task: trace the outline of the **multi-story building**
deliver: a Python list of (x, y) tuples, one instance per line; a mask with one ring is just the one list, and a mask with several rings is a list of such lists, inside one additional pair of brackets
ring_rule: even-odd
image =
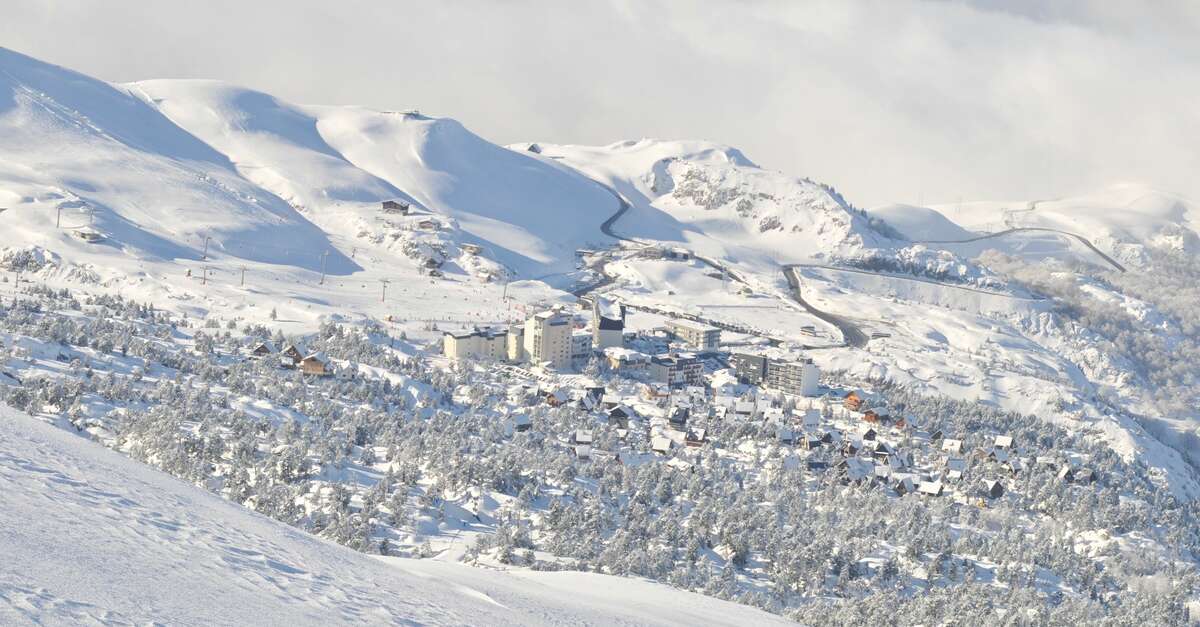
[(801, 396), (814, 396), (818, 395), (819, 379), (819, 369), (811, 360), (805, 359), (798, 361), (787, 361), (776, 359), (770, 359), (766, 361), (764, 386), (779, 390), (785, 393)]
[(571, 368), (571, 341), (572, 329), (570, 316), (559, 311), (552, 310), (539, 313), (528, 319), (525, 324), (524, 345), (529, 361), (535, 364), (546, 364), (555, 369), (566, 370)]
[(729, 363), (734, 370), (739, 382), (751, 385), (761, 385), (766, 377), (767, 360), (764, 356), (741, 353), (735, 353), (730, 356)]
[(592, 340), (594, 348), (601, 350), (606, 348), (623, 346), (626, 309), (624, 305), (603, 296), (597, 295), (592, 302)]
[(673, 355), (652, 357), (649, 367), (649, 371), (652, 378), (673, 388), (689, 385), (697, 385), (701, 383), (703, 371), (702, 363), (695, 355), (687, 353)]
[(583, 330), (577, 330), (572, 332), (571, 338), (571, 356), (572, 362), (578, 366), (585, 364), (592, 355), (593, 333)]
[(681, 319), (673, 319), (667, 322), (668, 329), (680, 340), (696, 349), (704, 351), (714, 351), (719, 347), (720, 339), (720, 329), (691, 320)]
[(514, 324), (509, 327), (507, 338), (507, 357), (508, 361), (516, 363), (522, 363), (528, 361), (528, 355), (524, 346), (524, 325), (520, 324)]
[(452, 359), (480, 359), (503, 360), (507, 357), (507, 331), (503, 330), (477, 328), (467, 332), (445, 332), (443, 338), (444, 355)]
[(808, 359), (792, 361), (736, 352), (729, 358), (729, 364), (733, 368), (740, 383), (765, 386), (789, 394), (804, 396), (814, 396), (818, 395), (820, 373), (818, 367)]

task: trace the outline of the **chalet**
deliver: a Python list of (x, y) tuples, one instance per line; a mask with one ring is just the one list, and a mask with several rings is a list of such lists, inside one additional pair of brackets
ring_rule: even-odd
[(997, 449), (1011, 449), (1013, 445), (1013, 437), (1005, 435), (997, 435), (994, 440), (993, 447)]
[(665, 465), (673, 470), (683, 472), (690, 472), (694, 470), (693, 464), (682, 459), (674, 458), (668, 461), (667, 461)]
[(1048, 456), (1039, 456), (1034, 460), (1037, 466), (1049, 468), (1051, 470), (1056, 470), (1058, 463), (1055, 458)]
[(963, 440), (946, 438), (942, 442), (941, 450), (953, 454), (962, 454), (964, 450), (964, 445)]
[(416, 227), (421, 230), (428, 231), (436, 231), (441, 227), (437, 221), (430, 219), (422, 219), (416, 223)]
[(756, 411), (756, 404), (752, 401), (742, 401), (740, 400), (735, 403), (734, 410), (735, 414), (744, 417), (750, 417), (754, 415)]
[(912, 476), (908, 474), (902, 475), (893, 472), (892, 479), (892, 488), (898, 495), (902, 496), (906, 494), (911, 493), (915, 490), (915, 483)]
[(383, 213), (388, 214), (408, 215), (410, 211), (410, 206), (408, 202), (393, 200), (386, 200), (381, 203), (381, 209)]
[(593, 432), (590, 430), (584, 430), (580, 429), (575, 431), (573, 435), (573, 441), (575, 444), (590, 445), (593, 443)]
[(590, 459), (592, 456), (592, 446), (580, 444), (573, 447), (573, 451), (576, 457), (580, 459)]
[(944, 485), (939, 481), (922, 481), (918, 486), (918, 492), (923, 495), (928, 496), (939, 497), (943, 495), (944, 491)]
[(1004, 488), (1000, 481), (996, 480), (983, 480), (984, 488), (984, 494), (989, 498), (1000, 498), (1004, 493)]
[(802, 424), (803, 428), (806, 432), (815, 431), (819, 428), (821, 419), (820, 413), (814, 409), (808, 409), (805, 413), (802, 419)]
[(642, 387), (642, 398), (647, 401), (652, 402), (660, 402), (669, 399), (670, 395), (670, 387), (664, 383), (655, 382), (647, 384)]
[(684, 441), (686, 446), (691, 447), (698, 447), (703, 445), (706, 441), (706, 429), (701, 428), (687, 430)]
[(681, 406), (677, 406), (670, 409), (668, 413), (668, 422), (673, 426), (681, 427), (687, 424), (689, 416), (689, 409)]
[(835, 467), (840, 471), (845, 481), (855, 483), (874, 478), (874, 464), (870, 461), (855, 457), (849, 457), (839, 462)]
[(896, 457), (894, 449), (886, 443), (881, 441), (876, 441), (871, 455), (878, 461), (887, 463), (890, 458)]
[(863, 406), (865, 402), (865, 398), (863, 393), (856, 391), (852, 391), (843, 398), (843, 407), (852, 411), (859, 411)]
[(280, 353), (281, 357), (290, 359), (294, 365), (300, 363), (304, 356), (301, 350), (293, 344), (288, 344)]
[(474, 244), (466, 243), (462, 243), (460, 247), (464, 253), (473, 256), (479, 255), (482, 251), (482, 247), (478, 245)]
[(1068, 482), (1074, 481), (1075, 477), (1075, 472), (1073, 468), (1069, 465), (1065, 465), (1057, 472), (1057, 477), (1061, 480)]
[(524, 414), (519, 414), (512, 417), (512, 425), (515, 432), (522, 432), (529, 431), (532, 427), (532, 422), (529, 416)]
[(608, 421), (613, 424), (617, 424), (627, 429), (630, 420), (637, 415), (630, 407), (623, 405), (619, 405), (608, 411)]
[(828, 469), (828, 463), (823, 461), (815, 460), (807, 461), (806, 466), (807, 470), (815, 472), (822, 472)]
[(651, 450), (656, 453), (663, 454), (669, 454), (675, 443), (670, 438), (663, 436), (656, 436), (651, 439)]
[(548, 406), (557, 407), (564, 405), (570, 400), (569, 396), (565, 390), (561, 389), (556, 389), (543, 392), (543, 400)]
[(1074, 482), (1082, 484), (1091, 484), (1095, 479), (1095, 474), (1093, 470), (1085, 468), (1081, 468), (1076, 471), (1074, 475)]
[(859, 431), (859, 437), (864, 441), (875, 441), (877, 436), (877, 432), (874, 428), (867, 426)]
[(993, 448), (986, 454), (986, 459), (989, 461), (993, 461), (1001, 464), (1005, 464), (1009, 461), (1010, 457), (1008, 449), (1002, 448)]
[(328, 376), (333, 374), (331, 365), (327, 357), (321, 352), (308, 355), (299, 362), (299, 366), (302, 373), (307, 375), (322, 376)]
[(777, 440), (781, 443), (790, 445), (795, 443), (796, 439), (794, 431), (789, 427), (784, 426), (777, 429)]
[(1024, 464), (1021, 459), (1016, 457), (1011, 457), (1005, 465), (1009, 472), (1015, 475), (1022, 471), (1024, 467)]
[(249, 354), (251, 358), (260, 358), (275, 354), (276, 354), (277, 350), (273, 344), (269, 342), (261, 342), (251, 347)]
[(605, 391), (603, 387), (588, 387), (578, 401), (580, 407), (585, 410), (589, 411), (597, 409), (601, 404)]
[(863, 449), (863, 441), (857, 436), (851, 436), (842, 443), (841, 451), (844, 456), (853, 456)]
[(874, 467), (874, 480), (878, 483), (885, 485), (887, 485), (893, 470), (886, 465), (876, 464)]
[(863, 413), (862, 420), (869, 423), (882, 423), (886, 424), (889, 420), (889, 416), (885, 408), (872, 408)]
[(935, 442), (943, 439), (944, 437), (942, 430), (936, 430), (931, 434), (930, 434), (929, 438), (931, 442)]
[(820, 434), (806, 434), (799, 438), (799, 445), (804, 449), (809, 450), (820, 447), (823, 442), (821, 438)]

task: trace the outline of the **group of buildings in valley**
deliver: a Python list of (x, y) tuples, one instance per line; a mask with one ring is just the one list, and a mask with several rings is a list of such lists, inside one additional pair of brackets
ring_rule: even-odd
[(740, 383), (769, 388), (794, 395), (813, 396), (818, 395), (819, 369), (809, 360), (794, 361), (751, 354), (721, 352), (721, 329), (693, 320), (674, 317), (645, 337), (626, 331), (627, 306), (617, 301), (600, 295), (582, 301), (590, 311), (590, 317), (578, 316), (560, 306), (534, 314), (521, 323), (506, 327), (478, 328), (455, 332), (445, 332), (443, 336), (443, 355), (454, 360), (470, 359), (532, 365), (547, 370), (566, 372), (579, 369), (598, 357), (609, 371), (620, 375), (664, 384), (671, 389), (704, 384), (705, 363), (727, 361)]

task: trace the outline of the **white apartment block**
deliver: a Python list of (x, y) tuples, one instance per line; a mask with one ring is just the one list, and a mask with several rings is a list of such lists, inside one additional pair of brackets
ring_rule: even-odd
[(548, 363), (552, 368), (559, 370), (567, 370), (571, 368), (572, 346), (571, 341), (572, 329), (570, 316), (559, 311), (544, 311), (526, 320), (524, 334), (524, 347), (530, 362), (536, 364)]
[(468, 359), (504, 360), (507, 356), (507, 332), (502, 330), (484, 329), (477, 329), (467, 332), (446, 332), (443, 337), (443, 351), (445, 356), (455, 360)]
[(667, 322), (667, 328), (680, 340), (696, 349), (707, 351), (715, 350), (719, 347), (720, 339), (720, 329), (691, 320), (681, 319), (672, 319)]

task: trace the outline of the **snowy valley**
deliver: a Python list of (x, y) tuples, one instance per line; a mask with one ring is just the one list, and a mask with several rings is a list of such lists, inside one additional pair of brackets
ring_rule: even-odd
[[(855, 207), (852, 192), (759, 167), (737, 149), (705, 141), (637, 140), (598, 146), (489, 143), (457, 121), (419, 112), (292, 104), (258, 91), (214, 81), (156, 80), (114, 85), (0, 47), (0, 405), (0, 490), (15, 496), (1, 512), (14, 568), (0, 568), (0, 620), (72, 623), (243, 623), (247, 614), (203, 615), (166, 589), (185, 587), (218, 596), (233, 579), (241, 607), (270, 601), (279, 622), (579, 623), (926, 623), (950, 616), (967, 624), (1186, 624), (1200, 601), (1200, 382), (1197, 378), (1200, 208), (1182, 197), (1129, 184), (1058, 200)], [(117, 552), (144, 557), (137, 572), (177, 572), (178, 579), (143, 578), (160, 603), (120, 592), (96, 570)], [(95, 536), (49, 564), (37, 558), (85, 527)], [(56, 522), (34, 534), (18, 522), (33, 516)], [(767, 377), (770, 368), (797, 372), (804, 385)], [(203, 566), (179, 575), (184, 559)]]

